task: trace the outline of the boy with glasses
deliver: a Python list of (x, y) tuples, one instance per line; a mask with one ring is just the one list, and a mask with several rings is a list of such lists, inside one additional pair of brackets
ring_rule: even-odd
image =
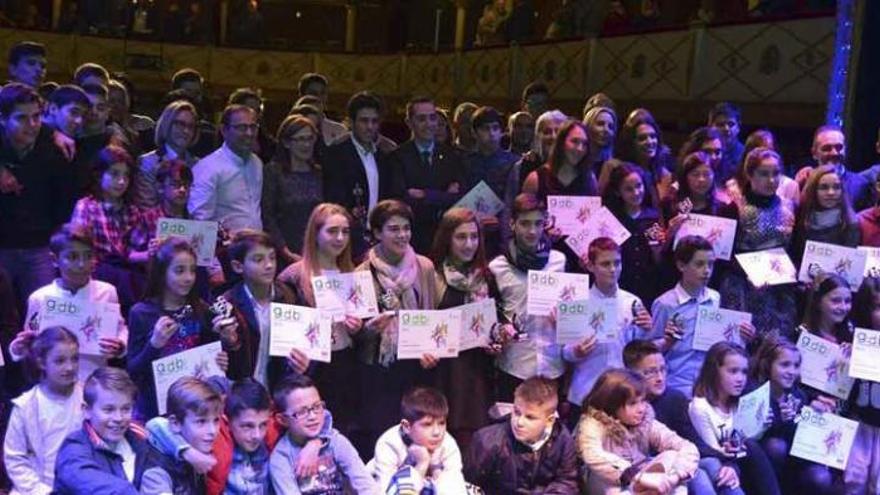
[[(270, 458), (270, 476), (274, 490), (278, 495), (309, 493), (320, 494), (343, 493), (344, 487), (349, 486), (355, 494), (370, 494), (379, 493), (377, 486), (349, 440), (332, 427), (332, 414), (327, 411), (318, 391), (311, 379), (302, 375), (285, 378), (276, 388), (273, 395), (277, 421), (288, 430), (278, 442)], [(309, 475), (298, 475), (294, 466), (299, 466), (300, 455), (306, 455), (306, 449), (313, 449), (315, 438), (320, 441), (318, 453), (317, 472)]]

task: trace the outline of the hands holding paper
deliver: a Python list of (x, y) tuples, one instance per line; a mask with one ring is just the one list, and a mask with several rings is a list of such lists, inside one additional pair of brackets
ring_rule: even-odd
[(341, 322), (344, 326), (349, 335), (353, 335), (359, 332), (364, 326), (364, 322), (359, 318), (352, 316), (346, 315), (345, 319)]
[(756, 336), (756, 328), (750, 322), (744, 321), (739, 324), (739, 328), (740, 334), (745, 344), (747, 344), (754, 340)]
[(573, 350), (574, 356), (579, 359), (583, 359), (593, 351), (596, 345), (597, 339), (596, 334), (593, 334), (582, 341), (581, 343), (574, 345)]
[(370, 319), (366, 322), (365, 327), (368, 331), (374, 332), (378, 331), (380, 332), (384, 330), (386, 326), (390, 323), (392, 319), (396, 317), (396, 314), (389, 312), (385, 312), (387, 313), (382, 313), (377, 316)]
[(117, 358), (121, 357), (125, 354), (126, 346), (125, 342), (118, 338), (101, 337), (98, 342), (101, 354), (106, 357), (111, 358)]
[(824, 413), (834, 412), (837, 407), (837, 401), (835, 398), (824, 395), (819, 395), (811, 402), (810, 406), (815, 410), (819, 412)]
[(221, 350), (216, 356), (215, 360), (219, 368), (225, 373), (228, 371), (229, 363), (229, 357), (227, 352)]
[(304, 374), (308, 368), (310, 363), (310, 360), (306, 354), (298, 349), (292, 348), (288, 357), (287, 360), (288, 365), (298, 374)]
[(419, 361), (422, 368), (427, 370), (435, 368), (439, 364), (440, 360), (435, 356), (431, 354), (423, 354)]

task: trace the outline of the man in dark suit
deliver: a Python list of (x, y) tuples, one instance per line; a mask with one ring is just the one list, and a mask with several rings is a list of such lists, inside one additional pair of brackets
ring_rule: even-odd
[(367, 221), (369, 212), (380, 200), (399, 196), (394, 189), (392, 171), (389, 157), (381, 152), (377, 145), (383, 108), (382, 100), (372, 93), (364, 91), (353, 95), (347, 104), (347, 110), (352, 126), (352, 132), (340, 141), (327, 148), (323, 172), (325, 200), (339, 204), (348, 209), (354, 218), (354, 223), (351, 227), (352, 254), (357, 261), (365, 254), (369, 247)]
[(417, 253), (425, 255), (429, 254), (433, 240), (435, 229), (444, 212), (460, 198), (467, 177), (463, 159), (457, 150), (447, 145), (436, 143), (435, 133), (439, 120), (435, 104), (432, 99), (425, 97), (416, 97), (408, 102), (406, 110), (406, 122), (411, 131), (411, 138), (391, 154), (394, 176), (394, 190), (402, 193), (403, 199), (413, 208), (414, 218), (412, 244)]

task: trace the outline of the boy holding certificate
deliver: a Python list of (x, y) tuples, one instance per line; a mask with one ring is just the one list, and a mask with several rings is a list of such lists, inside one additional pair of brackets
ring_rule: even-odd
[[(72, 299), (85, 303), (108, 303), (119, 304), (116, 289), (113, 285), (92, 278), (96, 260), (91, 236), (88, 231), (66, 224), (50, 238), (50, 248), (54, 262), (58, 269), (60, 276), (51, 283), (38, 289), (29, 296), (24, 328), (10, 345), (10, 355), (13, 361), (21, 361), (26, 354), (31, 342), (38, 332), (40, 325), (39, 320), (47, 299), (52, 298)], [(118, 332), (115, 338), (103, 338), (99, 340), (101, 351), (101, 356), (80, 355), (79, 380), (84, 382), (96, 368), (107, 365), (109, 359), (119, 358), (125, 355), (128, 330), (121, 316)]]
[(277, 266), (275, 248), (269, 236), (263, 232), (242, 228), (235, 236), (228, 250), (232, 268), (243, 279), (221, 296), (233, 306), (233, 312), (238, 324), (238, 340), (241, 344), (239, 348), (230, 352), (229, 376), (233, 379), (240, 379), (251, 376), (268, 388), (290, 372), (304, 374), (309, 367), (309, 359), (302, 351), (292, 348), (287, 359), (269, 357), (270, 304), (274, 302), (292, 304), (296, 303), (294, 293), (284, 284), (275, 282)]
[[(712, 245), (705, 238), (698, 236), (684, 236), (679, 242), (674, 254), (677, 268), (681, 274), (680, 282), (673, 288), (667, 291), (655, 300), (652, 308), (653, 320), (653, 338), (656, 344), (664, 353), (669, 371), (668, 386), (683, 393), (689, 398), (692, 393), (692, 388), (706, 353), (692, 349), (697, 317), (700, 307), (720, 307), (720, 294), (707, 286), (713, 270), (715, 257)], [(743, 324), (739, 330), (747, 342), (754, 336), (754, 328), (747, 324)]]
[(609, 367), (622, 367), (622, 351), (625, 344), (631, 340), (648, 334), (652, 328), (652, 319), (638, 298), (629, 292), (619, 288), (618, 283), (622, 266), (622, 258), (620, 246), (608, 237), (600, 237), (591, 242), (588, 253), (587, 268), (594, 277), (594, 284), (589, 293), (589, 300), (613, 299), (617, 301), (616, 319), (618, 323), (618, 340), (611, 342), (597, 343), (597, 335), (591, 335), (578, 344), (566, 344), (563, 349), (563, 356), (566, 361), (574, 363), (574, 369), (568, 397), (570, 403), (569, 426), (573, 428), (580, 417), (580, 406), (601, 372)]
[(562, 347), (555, 343), (556, 334), (554, 320), (549, 316), (526, 315), (527, 301), (527, 279), (529, 270), (548, 272), (564, 272), (566, 258), (561, 252), (550, 249), (550, 241), (544, 235), (547, 219), (546, 208), (535, 195), (525, 193), (517, 196), (513, 203), (511, 226), (514, 236), (502, 255), (495, 258), (489, 265), (499, 288), (504, 319), (514, 323), (503, 326), (499, 334), (503, 348), (496, 364), (501, 370), (498, 381), (499, 401), (511, 402), (515, 388), (522, 381), (538, 375), (553, 379), (560, 377), (564, 372), (565, 364), (562, 358)]

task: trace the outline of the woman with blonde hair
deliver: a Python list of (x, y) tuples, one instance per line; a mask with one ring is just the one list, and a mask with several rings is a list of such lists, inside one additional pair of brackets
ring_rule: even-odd
[[(348, 273), (354, 270), (351, 253), (350, 228), (353, 220), (345, 207), (331, 203), (321, 203), (312, 210), (304, 230), (302, 259), (287, 267), (278, 277), (278, 281), (288, 286), (295, 294), (296, 304), (311, 307), (316, 306), (312, 283), (314, 277), (336, 273)], [(360, 394), (353, 378), (357, 375), (353, 339), (362, 328), (362, 320), (353, 316), (346, 316), (344, 320), (332, 325), (332, 354), (330, 364), (317, 363), (313, 377), (328, 407), (334, 414), (334, 426), (345, 434), (350, 433), (359, 405)]]
[(133, 185), (134, 189), (134, 203), (141, 208), (150, 208), (158, 206), (160, 202), (160, 186), (156, 180), (156, 174), (162, 162), (169, 160), (181, 160), (191, 167), (200, 159), (189, 151), (198, 139), (198, 113), (194, 105), (184, 100), (176, 100), (167, 105), (160, 116), (155, 128), (155, 141), (156, 149), (139, 157), (138, 162), (139, 173)]

